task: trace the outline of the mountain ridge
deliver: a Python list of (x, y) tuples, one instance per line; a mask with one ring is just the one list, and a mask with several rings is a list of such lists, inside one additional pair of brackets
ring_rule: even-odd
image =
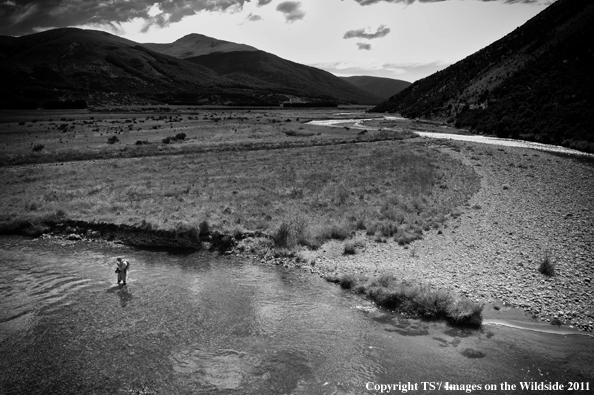
[[(240, 105), (265, 105), (276, 106), (293, 101), (304, 102), (364, 103), (375, 104), (381, 100), (341, 80), (330, 73), (285, 60), (259, 50), (239, 51), (243, 53), (257, 53), (274, 60), (276, 64), (291, 66), (287, 81), (292, 74), (312, 73), (320, 78), (316, 83), (308, 83), (307, 78), (300, 84), (288, 87), (279, 85), (261, 73), (258, 78), (238, 78), (228, 77), (200, 64), (154, 51), (142, 44), (100, 31), (71, 28), (61, 28), (19, 37), (0, 36), (0, 73), (4, 76), (0, 82), (0, 108), (34, 108), (43, 106), (48, 102), (86, 101), (88, 105), (117, 105), (150, 103)], [(205, 56), (225, 56), (233, 52), (215, 52)], [(244, 48), (223, 44), (223, 48)], [(197, 35), (191, 35), (186, 40), (196, 39)], [(212, 38), (211, 43), (222, 42)]]
[(207, 55), (211, 53), (241, 51), (258, 51), (258, 49), (248, 45), (235, 43), (217, 39), (196, 33), (191, 33), (171, 43), (143, 43), (142, 45), (156, 52), (183, 59), (195, 56)]
[(215, 53), (184, 59), (190, 62), (206, 67), (214, 71), (219, 75), (238, 82), (249, 80), (258, 85), (274, 92), (295, 95), (302, 90), (306, 89), (322, 100), (331, 101), (333, 97), (341, 96), (347, 101), (353, 101), (361, 100), (361, 92), (364, 92), (364, 99), (368, 104), (379, 103), (381, 99), (356, 87), (326, 71), (309, 66), (302, 65), (263, 51), (233, 51), (235, 52)]

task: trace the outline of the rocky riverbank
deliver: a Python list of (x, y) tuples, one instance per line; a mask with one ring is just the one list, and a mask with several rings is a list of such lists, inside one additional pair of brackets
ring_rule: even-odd
[[(423, 238), (404, 248), (392, 240), (380, 244), (368, 237), (361, 237), (361, 246), (354, 255), (344, 255), (343, 243), (335, 242), (327, 244), (320, 251), (311, 253), (307, 259), (314, 265), (307, 268), (324, 276), (347, 274), (370, 276), (392, 274), (404, 279), (419, 280), (464, 294), (472, 300), (521, 308), (541, 320), (557, 322), (594, 333), (594, 164), (529, 149), (500, 147), (474, 143), (425, 140), (426, 144), (432, 145), (473, 167), (481, 177), (481, 188), (459, 212), (452, 215), (445, 228), (426, 232)], [(549, 278), (539, 272), (539, 266), (547, 254), (555, 268), (555, 275)]]

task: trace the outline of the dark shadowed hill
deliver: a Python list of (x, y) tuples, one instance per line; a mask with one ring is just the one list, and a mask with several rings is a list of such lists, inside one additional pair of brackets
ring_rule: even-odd
[(337, 99), (344, 102), (367, 104), (375, 104), (381, 102), (380, 97), (368, 93), (325, 71), (286, 60), (272, 54), (262, 51), (234, 51), (236, 52), (214, 53), (202, 56), (186, 58), (186, 60), (213, 70), (220, 75), (238, 82), (246, 82), (273, 92), (297, 96), (307, 96), (319, 100), (333, 101)]
[(340, 78), (365, 91), (379, 97), (383, 100), (385, 100), (401, 91), (411, 85), (411, 82), (396, 79), (368, 76), (353, 76), (349, 77), (340, 77)]
[(151, 43), (146, 43), (142, 45), (154, 51), (179, 58), (185, 58), (210, 54), (211, 53), (222, 52), (245, 51), (257, 51), (256, 48), (243, 44), (239, 44), (231, 42), (220, 40), (203, 35), (194, 33), (185, 36), (172, 43), (155, 44)]
[[(270, 73), (271, 79), (266, 79), (267, 71), (254, 71), (254, 75), (260, 75), (263, 79), (232, 76), (228, 78), (196, 62), (191, 62), (154, 51), (138, 43), (104, 32), (70, 28), (64, 28), (18, 37), (0, 36), (0, 108), (31, 108), (80, 101), (93, 105), (114, 105), (148, 103), (220, 104), (235, 105), (278, 105), (284, 102), (325, 100), (342, 103), (346, 102), (373, 103), (374, 98), (330, 74), (323, 71), (299, 65), (296, 69), (310, 71), (295, 77), (307, 80), (300, 84), (287, 77), (288, 84), (284, 86), (276, 73)], [(290, 63), (279, 58), (278, 64)], [(258, 51), (241, 53), (262, 53)]]
[(124, 104), (128, 102), (151, 101), (166, 102), (189, 98), (208, 102), (210, 96), (218, 92), (232, 89), (237, 84), (222, 80), (213, 71), (204, 67), (151, 51), (136, 43), (104, 32), (67, 28), (53, 30), (16, 38), (3, 37), (0, 41), (0, 72), (3, 76), (0, 91), (0, 102), (5, 107), (13, 107), (33, 105), (42, 105), (48, 101), (81, 99), (90, 102)]
[(376, 112), (399, 112), (405, 117), (445, 120), (459, 127), (468, 128), (475, 132), (562, 145), (594, 153), (594, 39), (594, 3), (584, 0), (559, 0), (510, 34), (472, 55), (445, 69), (417, 82), (373, 109)]

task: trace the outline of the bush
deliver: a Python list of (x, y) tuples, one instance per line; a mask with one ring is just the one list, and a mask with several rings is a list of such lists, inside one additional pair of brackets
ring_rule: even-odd
[(541, 262), (539, 268), (539, 272), (545, 275), (550, 277), (555, 275), (555, 264), (552, 262), (548, 252), (545, 252), (545, 256)]
[(178, 140), (185, 140), (186, 136), (186, 134), (184, 133), (180, 133), (176, 134), (175, 138)]
[(32, 149), (34, 152), (38, 152), (42, 150), (43, 150), (44, 146), (43, 144), (35, 144)]
[(199, 235), (202, 236), (206, 236), (210, 234), (211, 230), (209, 223), (205, 220), (199, 224)]
[(114, 144), (118, 142), (119, 142), (119, 140), (117, 136), (112, 136), (108, 138), (107, 143), (110, 144)]
[(464, 297), (452, 303), (451, 302), (447, 308), (447, 318), (448, 318), (455, 323), (460, 324), (474, 326), (479, 326), (482, 322), (482, 315), (483, 305), (475, 303)]
[(272, 236), (275, 246), (284, 248), (289, 247), (290, 240), (291, 234), (290, 225), (286, 222), (282, 222)]
[(338, 282), (343, 289), (350, 289), (354, 287), (356, 283), (356, 279), (353, 275), (347, 274), (343, 274), (338, 280)]
[(282, 222), (272, 236), (274, 243), (277, 247), (292, 248), (298, 245), (306, 245), (315, 249), (316, 245), (308, 238), (308, 225), (306, 217), (300, 214), (292, 213)]
[(352, 232), (348, 223), (344, 222), (345, 223), (334, 223), (328, 224), (319, 229), (315, 237), (318, 241), (322, 242), (333, 239), (342, 241), (351, 237)]
[(401, 311), (429, 318), (443, 318), (458, 325), (480, 326), (482, 322), (482, 315), (483, 305), (472, 301), (465, 297), (455, 295), (445, 290), (438, 289), (436, 290), (425, 284), (416, 284), (406, 281), (398, 281), (396, 276), (385, 274), (362, 284), (358, 282), (352, 275), (344, 275), (337, 280), (342, 288), (349, 289), (364, 293), (380, 306), (397, 309)]
[(344, 254), (347, 255), (352, 255), (356, 254), (356, 244), (354, 240), (349, 240), (345, 242), (344, 247)]

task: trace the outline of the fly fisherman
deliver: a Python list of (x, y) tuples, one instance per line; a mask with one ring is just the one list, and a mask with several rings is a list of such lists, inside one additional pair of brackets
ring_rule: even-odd
[(116, 261), (118, 261), (116, 263), (117, 267), (115, 272), (118, 274), (118, 283), (119, 285), (121, 280), (122, 281), (124, 286), (125, 284), (126, 286), (127, 271), (129, 267), (129, 262), (120, 257), (118, 257)]

